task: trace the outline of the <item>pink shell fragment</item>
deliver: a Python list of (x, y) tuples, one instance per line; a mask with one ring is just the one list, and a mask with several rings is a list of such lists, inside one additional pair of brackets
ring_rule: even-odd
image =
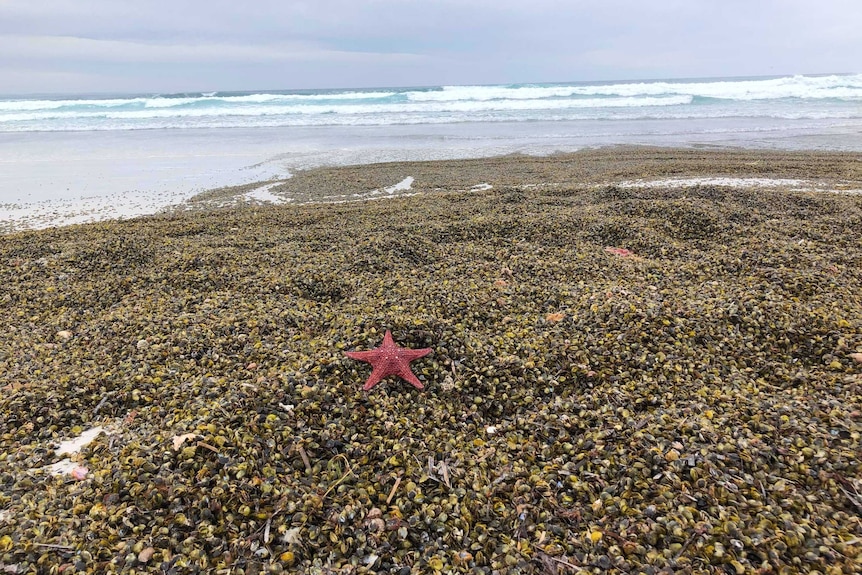
[(89, 471), (86, 467), (81, 466), (77, 466), (71, 470), (70, 475), (76, 480), (80, 481), (86, 479), (87, 475), (88, 475)]
[(622, 248), (609, 246), (604, 248), (606, 252), (623, 257), (633, 257), (636, 255), (628, 249)]

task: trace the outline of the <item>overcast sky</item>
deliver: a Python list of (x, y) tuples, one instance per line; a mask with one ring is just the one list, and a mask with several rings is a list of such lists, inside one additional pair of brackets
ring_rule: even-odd
[(253, 0), (0, 0), (0, 93), (146, 92), (403, 86), (699, 77), (848, 72), (862, 72), (862, 0)]

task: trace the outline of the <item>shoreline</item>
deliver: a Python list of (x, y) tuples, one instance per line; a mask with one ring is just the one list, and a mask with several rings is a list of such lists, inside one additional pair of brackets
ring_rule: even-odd
[[(103, 221), (128, 219), (171, 213), (249, 206), (343, 202), (437, 191), (453, 191), (451, 184), (433, 185), (433, 180), (465, 168), (472, 176), (472, 181), (455, 174), (463, 190), (499, 185), (559, 185), (564, 178), (579, 178), (577, 183), (601, 186), (610, 184), (667, 185), (694, 185), (697, 180), (672, 182), (662, 180), (661, 175), (674, 176), (674, 164), (687, 173), (687, 178), (710, 178), (708, 185), (721, 185), (794, 188), (815, 191), (852, 191), (862, 188), (862, 176), (857, 168), (842, 176), (820, 170), (814, 177), (806, 171), (806, 162), (852, 165), (862, 154), (854, 152), (818, 151), (783, 151), (743, 148), (664, 147), (617, 145), (538, 155), (512, 154), (496, 156), (445, 160), (398, 161), (312, 168), (287, 173), (279, 177), (264, 175), (275, 171), (270, 160), (257, 167), (261, 175), (251, 182), (193, 192), (172, 191), (115, 193), (74, 199), (50, 200), (27, 204), (9, 203), (0, 205), (0, 233), (5, 233)], [(534, 182), (499, 177), (500, 165), (514, 160), (539, 170), (546, 179)], [(364, 173), (352, 186), (340, 181), (339, 170), (345, 174)], [(640, 162), (654, 173), (625, 167), (624, 162)], [(406, 189), (387, 190), (400, 184), (405, 178), (415, 178)], [(723, 182), (717, 179), (729, 170), (736, 180)], [(581, 170), (570, 169), (573, 162), (584, 162), (589, 168)], [(618, 165), (617, 172), (602, 170), (601, 164)], [(622, 164), (613, 159), (618, 155), (627, 158)], [(772, 168), (759, 163), (782, 164)], [(563, 167), (554, 171), (553, 163)]]

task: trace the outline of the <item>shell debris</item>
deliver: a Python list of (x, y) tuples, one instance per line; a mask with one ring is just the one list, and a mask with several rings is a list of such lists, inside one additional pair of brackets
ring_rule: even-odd
[[(626, 188), (613, 182), (716, 177), (832, 180), (860, 188), (859, 155), (839, 154), (613, 148), (568, 155), (363, 166), (302, 172), (270, 189), (291, 204), (241, 206), (0, 236), (0, 308), (4, 320), (0, 356), (0, 569), (21, 572), (393, 573), (857, 573), (862, 559), (862, 362), (862, 196), (721, 183)], [(375, 348), (388, 329), (401, 346), (435, 352), (410, 364), (424, 391), (391, 377), (364, 393), (370, 366), (344, 358), (344, 351)], [(401, 182), (412, 173), (410, 194), (350, 203), (312, 203), (323, 195), (350, 197)], [(60, 457), (69, 457), (69, 472), (56, 476), (45, 470)]]

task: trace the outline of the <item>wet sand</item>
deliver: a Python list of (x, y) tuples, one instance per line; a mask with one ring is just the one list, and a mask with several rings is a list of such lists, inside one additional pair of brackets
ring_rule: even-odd
[[(632, 147), (601, 148), (574, 153), (545, 156), (516, 155), (490, 158), (425, 162), (402, 162), (319, 169), (299, 172), (289, 179), (273, 180), (267, 191), (282, 201), (298, 204), (325, 202), (341, 202), (435, 192), (453, 192), (514, 187), (535, 187), (556, 188), (630, 184), (671, 179), (700, 178), (734, 178), (741, 187), (774, 187), (772, 180), (778, 180), (778, 187), (806, 191), (858, 191), (862, 186), (862, 155), (855, 153), (777, 152), (754, 150), (711, 150)], [(249, 203), (245, 195), (262, 184), (250, 184), (244, 186), (230, 187), (199, 194), (177, 209), (203, 209)], [(386, 193), (386, 189), (397, 185), (408, 177), (413, 178), (409, 188)], [(781, 180), (796, 180), (782, 185)]]

